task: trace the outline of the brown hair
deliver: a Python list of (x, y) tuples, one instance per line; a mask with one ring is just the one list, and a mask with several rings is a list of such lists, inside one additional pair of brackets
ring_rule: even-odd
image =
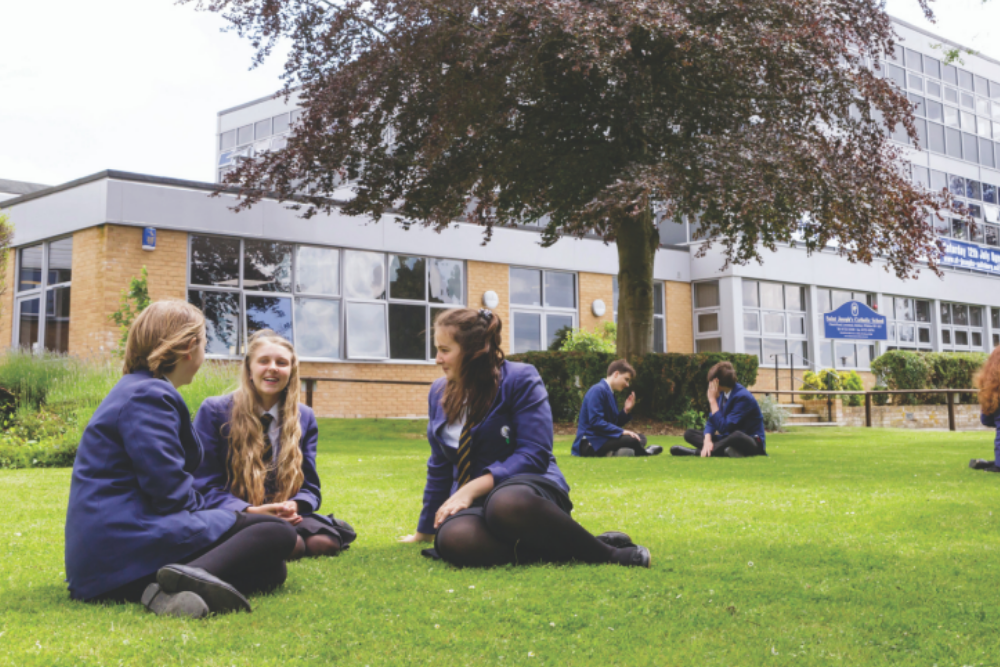
[(716, 364), (709, 370), (707, 378), (709, 383), (714, 379), (718, 379), (719, 386), (731, 388), (735, 387), (737, 381), (735, 371), (733, 365), (727, 361), (723, 361)]
[[(233, 395), (233, 405), (228, 426), (228, 474), (231, 491), (234, 495), (254, 505), (288, 500), (298, 492), (304, 480), (302, 469), (302, 454), (299, 444), (301, 429), (299, 418), (300, 381), (298, 360), (291, 343), (271, 330), (260, 330), (250, 337), (240, 373), (240, 387)], [(262, 423), (259, 418), (259, 398), (252, 381), (251, 364), (257, 350), (266, 343), (279, 345), (291, 353), (291, 366), (288, 384), (282, 393), (280, 412), (281, 425), (279, 450), (275, 476), (276, 492), (268, 497), (265, 492), (265, 482), (269, 469), (263, 460), (264, 441)]]
[(612, 362), (607, 369), (607, 376), (610, 377), (616, 372), (623, 374), (629, 373), (634, 380), (636, 375), (635, 370), (627, 360), (623, 359), (619, 359)]
[(989, 415), (995, 414), (1000, 408), (1000, 347), (996, 347), (993, 351), (975, 378), (975, 384), (980, 389), (978, 397), (982, 413)]
[(444, 310), (435, 320), (434, 328), (447, 328), (461, 351), (461, 361), (458, 379), (448, 381), (442, 399), (442, 404), (449, 423), (455, 423), (460, 417), (463, 409), (467, 409), (467, 420), (473, 424), (485, 417), (499, 388), (501, 369), (505, 356), (501, 347), (502, 339), (502, 324), (499, 317), (488, 310), (477, 310), (466, 308)]
[(174, 369), (178, 361), (191, 351), (193, 345), (201, 339), (205, 331), (205, 320), (201, 311), (196, 306), (181, 300), (172, 299), (154, 302), (141, 312), (129, 329), (124, 355), (123, 374), (128, 374), (141, 369), (149, 370), (155, 377), (160, 378)]

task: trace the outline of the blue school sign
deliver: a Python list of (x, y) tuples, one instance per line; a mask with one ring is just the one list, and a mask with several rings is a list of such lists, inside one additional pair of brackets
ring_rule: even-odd
[(996, 275), (1000, 275), (1000, 250), (994, 250), (968, 243), (947, 239), (942, 239), (944, 248), (940, 261), (943, 266), (953, 266)]
[(863, 303), (856, 301), (849, 301), (831, 312), (824, 314), (824, 323), (825, 337), (829, 339), (879, 340), (887, 340), (887, 318), (880, 315)]

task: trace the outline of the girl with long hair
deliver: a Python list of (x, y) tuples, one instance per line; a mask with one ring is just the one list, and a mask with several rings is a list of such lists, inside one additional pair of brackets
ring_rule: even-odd
[[(996, 347), (993, 351), (981, 370), (976, 377), (976, 385), (979, 390), (978, 396), (981, 409), (981, 423), (986, 426), (996, 428), (1000, 427), (1000, 347)], [(994, 444), (994, 460), (972, 459), (969, 464), (969, 468), (994, 472), (1000, 472), (1000, 429), (998, 429)]]
[(614, 532), (595, 537), (572, 519), (568, 485), (553, 457), (553, 423), (547, 393), (537, 370), (531, 365), (506, 361), (501, 346), (502, 323), (490, 310), (452, 309), (442, 312), (435, 320), (436, 361), (445, 373), (430, 388), (428, 438), (431, 450), (422, 510), (416, 533), (400, 538), (402, 542), (434, 542), (434, 549), (424, 552), (458, 566), (490, 566), (519, 563), (576, 561), (650, 567), (649, 550), (634, 544), (625, 533)]
[(271, 330), (263, 330), (251, 335), (241, 368), (239, 389), (229, 395), (205, 399), (193, 423), (205, 449), (205, 459), (195, 474), (197, 489), (204, 495), (209, 506), (245, 513), (278, 517), (295, 527), (297, 537), (290, 559), (306, 556), (337, 555), (357, 537), (348, 524), (333, 517), (317, 514), (321, 501), (320, 481), (316, 469), (317, 423), (312, 409), (299, 403), (300, 395), (299, 362), (291, 343)]
[(271, 516), (253, 516), (212, 508), (194, 487), (193, 473), (201, 463), (203, 451), (194, 432), (187, 405), (176, 389), (191, 382), (203, 363), (206, 343), (205, 322), (201, 311), (184, 301), (172, 300), (153, 303), (139, 315), (129, 329), (122, 378), (101, 403), (83, 433), (74, 464), (65, 531), (66, 572), (71, 597), (89, 602), (110, 601), (142, 602), (152, 613), (199, 618), (210, 614), (251, 609), (245, 596), (282, 585), (287, 573), (284, 560), (295, 544), (295, 530), (286, 522)]

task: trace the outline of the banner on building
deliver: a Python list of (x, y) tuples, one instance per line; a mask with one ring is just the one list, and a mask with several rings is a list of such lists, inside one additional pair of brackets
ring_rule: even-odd
[(941, 265), (968, 269), (976, 271), (1000, 275), (1000, 249), (993, 249), (950, 239), (942, 239), (945, 248), (940, 260)]
[(829, 339), (877, 340), (887, 340), (887, 318), (877, 313), (865, 304), (857, 301), (848, 301), (833, 311), (824, 314), (824, 323), (825, 337)]

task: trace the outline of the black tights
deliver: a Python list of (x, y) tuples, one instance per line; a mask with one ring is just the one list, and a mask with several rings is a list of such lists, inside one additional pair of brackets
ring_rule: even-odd
[(457, 515), (444, 523), (439, 530), (436, 540), (436, 550), (444, 560), (454, 565), (480, 567), (538, 562), (566, 562), (572, 560), (595, 564), (627, 562), (634, 548), (617, 549), (598, 540), (553, 502), (541, 496), (530, 485), (512, 484), (498, 489), (489, 496), (482, 512)]
[(334, 556), (339, 555), (341, 548), (341, 544), (339, 540), (331, 535), (321, 533), (312, 535), (302, 535), (301, 533), (297, 535), (295, 547), (288, 560), (296, 560), (303, 557)]
[[(286, 560), (292, 552), (297, 537), (295, 529), (285, 520), (271, 516), (240, 513), (235, 524), (215, 543), (185, 559), (181, 563), (202, 569), (231, 584), (244, 595), (270, 591), (283, 584), (287, 576)], [(139, 602), (145, 588), (157, 579), (154, 573), (101, 595), (90, 601), (108, 601)]]

